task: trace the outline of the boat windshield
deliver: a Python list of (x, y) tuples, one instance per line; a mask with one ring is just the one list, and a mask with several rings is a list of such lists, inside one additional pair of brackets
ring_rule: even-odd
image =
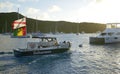
[(57, 41), (56, 38), (42, 38), (42, 41), (45, 42)]
[(49, 38), (47, 39), (50, 43), (50, 41), (55, 41), (57, 39), (53, 38)]
[(114, 34), (112, 33), (108, 33), (109, 36), (112, 36)]
[(103, 36), (107, 35), (111, 36), (115, 33), (109, 32), (111, 33), (102, 33), (99, 35)]
[(102, 33), (99, 35), (104, 36), (106, 35), (106, 33)]

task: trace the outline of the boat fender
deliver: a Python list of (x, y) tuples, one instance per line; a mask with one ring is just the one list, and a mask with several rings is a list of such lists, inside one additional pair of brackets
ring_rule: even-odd
[(82, 47), (82, 44), (80, 44), (79, 47)]
[(29, 44), (30, 48), (35, 48), (35, 44), (33, 43), (31, 43)]

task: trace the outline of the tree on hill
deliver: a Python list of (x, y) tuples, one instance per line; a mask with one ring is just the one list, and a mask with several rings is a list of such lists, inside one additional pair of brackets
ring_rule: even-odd
[[(106, 27), (105, 24), (95, 23), (84, 22), (80, 23), (69, 22), (63, 21), (46, 21), (38, 20), (30, 18), (27, 17), (27, 32), (37, 32), (39, 31), (44, 33), (51, 32), (57, 32), (55, 31), (60, 32), (69, 33), (73, 32), (72, 33), (82, 32), (84, 31), (86, 33), (93, 33), (99, 31), (103, 31), (105, 28)], [(19, 16), (19, 18), (23, 18), (24, 16), (15, 12), (10, 12), (12, 13), (0, 13), (0, 18), (1, 16), (0, 21), (0, 33), (11, 32), (12, 32), (12, 30), (11, 25), (13, 21), (18, 19), (18, 14)]]

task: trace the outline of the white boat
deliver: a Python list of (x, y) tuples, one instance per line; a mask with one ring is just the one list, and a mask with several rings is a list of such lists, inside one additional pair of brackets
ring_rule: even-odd
[(14, 55), (17, 57), (23, 56), (38, 55), (50, 54), (55, 53), (61, 53), (66, 51), (70, 49), (71, 45), (70, 42), (67, 42), (63, 41), (65, 42), (60, 42), (58, 43), (56, 38), (54, 37), (37, 37), (39, 38), (36, 38), (40, 40), (36, 42), (28, 42), (27, 44), (27, 48), (23, 49), (19, 48), (12, 50), (14, 51)]
[(101, 33), (97, 36), (95, 37), (91, 37), (89, 38), (90, 44), (106, 44), (115, 43), (119, 43), (120, 41), (120, 23), (108, 23), (106, 29)]

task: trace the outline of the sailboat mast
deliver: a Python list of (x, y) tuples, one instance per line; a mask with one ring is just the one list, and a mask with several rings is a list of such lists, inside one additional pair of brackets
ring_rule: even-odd
[(76, 35), (79, 35), (79, 23), (77, 23), (76, 26), (77, 26), (77, 30)]
[(17, 14), (19, 20), (19, 7), (18, 9), (18, 16)]
[(57, 33), (57, 23), (56, 21), (55, 28), (55, 33)]
[(5, 33), (7, 33), (7, 21), (5, 21)]
[(26, 28), (26, 36), (27, 34), (27, 18), (25, 16)]
[(37, 18), (36, 16), (36, 18), (36, 33), (38, 29)]

